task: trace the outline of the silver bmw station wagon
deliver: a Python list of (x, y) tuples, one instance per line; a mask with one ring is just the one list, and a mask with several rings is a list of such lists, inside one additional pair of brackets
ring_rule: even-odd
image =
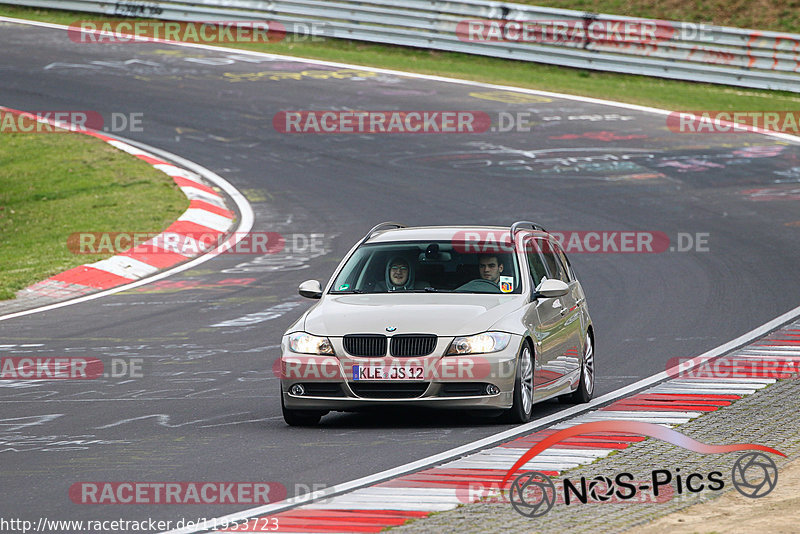
[(594, 333), (583, 290), (559, 242), (539, 225), (521, 220), (510, 227), (470, 226), (408, 227), (398, 223), (380, 223), (349, 251), (324, 289), (316, 279), (301, 283), (299, 294), (318, 301), (285, 332), (281, 345), (281, 398), (284, 420), (290, 425), (315, 425), (330, 411), (348, 411), (392, 405), (479, 410), (517, 424), (530, 421), (535, 403), (555, 397), (567, 402), (588, 402), (594, 391)]

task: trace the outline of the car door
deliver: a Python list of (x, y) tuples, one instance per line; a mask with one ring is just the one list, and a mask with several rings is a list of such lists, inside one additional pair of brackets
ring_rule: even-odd
[[(563, 341), (564, 318), (561, 312), (563, 305), (560, 298), (540, 298), (531, 301), (524, 317), (525, 326), (532, 334), (536, 342), (536, 358), (534, 364), (534, 400), (547, 397), (560, 388), (563, 383), (563, 373), (560, 368), (565, 349)], [(553, 278), (546, 266), (542, 249), (550, 247), (545, 240), (530, 238), (525, 241), (525, 254), (534, 291), (544, 278)]]
[(561, 304), (559, 311), (562, 321), (560, 334), (562, 341), (556, 366), (565, 377), (574, 377), (580, 369), (580, 362), (582, 342), (582, 329), (581, 312), (578, 300), (582, 298), (580, 286), (570, 268), (562, 249), (555, 239), (550, 238), (548, 247), (542, 250), (542, 255), (545, 261), (545, 265), (551, 278), (555, 278), (564, 281), (570, 289), (567, 294), (559, 298)]

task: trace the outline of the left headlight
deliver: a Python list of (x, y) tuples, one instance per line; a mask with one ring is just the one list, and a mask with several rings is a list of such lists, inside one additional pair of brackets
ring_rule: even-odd
[(511, 338), (511, 334), (503, 332), (487, 332), (479, 334), (465, 337), (456, 337), (451, 343), (445, 355), (457, 355), (487, 353), (496, 352), (505, 349), (508, 345)]
[(335, 355), (331, 341), (326, 337), (315, 336), (304, 332), (296, 332), (288, 335), (289, 347), (292, 352), (306, 354)]

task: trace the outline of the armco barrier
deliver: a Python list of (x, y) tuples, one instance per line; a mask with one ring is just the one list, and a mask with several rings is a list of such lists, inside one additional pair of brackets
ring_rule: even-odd
[[(97, 13), (114, 16), (137, 16), (179, 21), (272, 21), (284, 24), (290, 30), (296, 23), (306, 27), (311, 23), (320, 23), (324, 37), (339, 38), (450, 51), (589, 69), (766, 89), (800, 92), (800, 34), (794, 34), (635, 18), (500, 2), (486, 2), (478, 0), (385, 0), (320, 2), (309, 0), (207, 0), (196, 2), (167, 1), (155, 2), (76, 0), (0, 0), (0, 3)], [(577, 39), (519, 39), (491, 41), (470, 39), (467, 30), (469, 21), (481, 21), (514, 28), (524, 22), (537, 23), (539, 28), (552, 29), (558, 24), (585, 30), (588, 37)], [(599, 38), (590, 30), (598, 25), (612, 28), (615, 23), (646, 26), (652, 30), (651, 39), (629, 39)]]

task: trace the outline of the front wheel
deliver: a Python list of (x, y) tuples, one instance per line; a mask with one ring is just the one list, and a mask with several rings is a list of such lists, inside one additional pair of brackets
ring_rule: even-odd
[(289, 409), (285, 407), (283, 396), (283, 391), (280, 392), (281, 400), (281, 405), (283, 417), (286, 423), (290, 426), (314, 426), (318, 424), (322, 416), (328, 413), (324, 411), (300, 410)]
[(583, 360), (582, 364), (580, 381), (577, 389), (572, 393), (571, 400), (575, 403), (585, 403), (590, 401), (593, 397), (595, 380), (595, 372), (592, 339), (587, 331), (586, 337)]
[(525, 423), (530, 421), (532, 417), (534, 388), (533, 373), (534, 368), (533, 353), (527, 341), (523, 343), (518, 359), (516, 376), (514, 386), (512, 407), (502, 416), (503, 422), (516, 423)]

